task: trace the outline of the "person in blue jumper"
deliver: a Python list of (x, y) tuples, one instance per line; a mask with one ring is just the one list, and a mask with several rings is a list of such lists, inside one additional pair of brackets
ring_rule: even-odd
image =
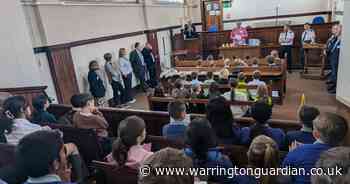
[(290, 152), (286, 156), (282, 164), (282, 167), (301, 168), (305, 169), (306, 175), (299, 175), (291, 176), (292, 180), (294, 184), (309, 184), (310, 182), (310, 174), (311, 169), (314, 168), (316, 163), (320, 156), (324, 151), (328, 150), (333, 147), (338, 146), (344, 139), (347, 134), (348, 130), (348, 124), (345, 118), (334, 113), (328, 113), (324, 113), (319, 116), (318, 120), (314, 122), (313, 134), (316, 140), (316, 142), (312, 144), (306, 144), (302, 145), (298, 144), (293, 144), (290, 148)]
[(48, 97), (47, 97), (44, 95), (39, 95), (32, 100), (32, 104), (34, 108), (34, 112), (33, 112), (31, 121), (36, 124), (42, 125), (45, 124), (53, 123), (57, 123), (57, 120), (54, 115), (48, 112), (47, 110), (50, 105)]
[(179, 101), (170, 102), (168, 106), (168, 111), (170, 116), (173, 121), (169, 121), (171, 122), (163, 127), (162, 135), (167, 138), (173, 140), (183, 140), (187, 126), (185, 122), (186, 116), (186, 106), (184, 102), (177, 100)]
[[(191, 158), (192, 158), (193, 163), (194, 168), (223, 168), (228, 169), (234, 166), (230, 160), (227, 156), (223, 155), (217, 147), (217, 143), (215, 134), (208, 120), (203, 118), (198, 118), (191, 121), (186, 131), (185, 142), (189, 147), (184, 149), (185, 154)], [(223, 184), (226, 183), (234, 183), (234, 176), (230, 176), (228, 172), (221, 175), (214, 173), (210, 173), (206, 176), (199, 176), (199, 181), (204, 181)]]
[(18, 166), (20, 168), (25, 172), (28, 178), (25, 184), (57, 184), (70, 183), (71, 178), (70, 177), (71, 172), (67, 164), (67, 160), (62, 137), (60, 133), (56, 131), (42, 131), (37, 131), (33, 133), (26, 135), (19, 143), (16, 150)]
[(249, 127), (245, 127), (241, 129), (241, 143), (244, 145), (250, 145), (251, 141), (256, 137), (260, 135), (265, 135), (273, 139), (278, 144), (280, 149), (283, 145), (283, 143), (285, 136), (284, 131), (278, 128), (272, 128), (268, 125), (268, 121), (271, 117), (272, 113), (272, 109), (271, 106), (266, 103), (262, 101), (257, 101), (251, 108), (251, 114), (252, 118), (257, 122), (255, 124)]
[(307, 144), (311, 144), (315, 142), (316, 141), (312, 134), (313, 128), (313, 124), (314, 120), (318, 117), (320, 113), (318, 109), (314, 107), (305, 105), (299, 109), (299, 118), (303, 126), (301, 130), (293, 131), (288, 131), (286, 135), (284, 148), (288, 150), (288, 146), (289, 146), (294, 142), (296, 141), (300, 143)]

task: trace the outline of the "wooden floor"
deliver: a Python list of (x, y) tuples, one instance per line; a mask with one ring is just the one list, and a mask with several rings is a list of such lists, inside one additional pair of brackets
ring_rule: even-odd
[[(308, 80), (300, 78), (299, 72), (295, 72), (291, 74), (288, 74), (287, 81), (287, 92), (286, 97), (282, 106), (274, 105), (273, 118), (278, 119), (297, 120), (297, 110), (299, 106), (300, 102), (301, 95), (304, 93), (306, 97), (306, 104), (311, 105), (318, 107), (321, 112), (336, 112), (336, 102), (335, 95), (330, 95), (327, 93), (326, 86), (324, 81), (314, 80)], [(148, 105), (145, 93), (139, 93), (136, 97), (137, 102), (131, 105), (129, 109), (139, 109), (148, 110)]]

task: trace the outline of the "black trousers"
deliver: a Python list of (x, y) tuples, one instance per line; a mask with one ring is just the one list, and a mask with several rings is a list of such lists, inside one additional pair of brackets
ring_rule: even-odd
[(285, 58), (285, 54), (287, 54), (287, 62), (288, 70), (290, 71), (292, 68), (292, 50), (293, 46), (282, 46), (280, 52), (280, 58)]
[(302, 68), (303, 69), (304, 69), (305, 63), (305, 49), (304, 48), (300, 48), (300, 60)]
[(124, 96), (125, 94), (124, 89), (121, 83), (113, 80), (111, 84), (113, 91), (113, 97), (114, 105), (119, 105), (124, 103)]
[(156, 70), (155, 66), (150, 66), (149, 68), (148, 66), (149, 77), (150, 75), (149, 85), (153, 88), (157, 86), (157, 81), (156, 77), (157, 79), (156, 74)]
[(123, 78), (125, 89), (124, 102), (129, 102), (133, 99), (132, 88), (132, 73), (128, 74), (125, 78), (123, 75)]

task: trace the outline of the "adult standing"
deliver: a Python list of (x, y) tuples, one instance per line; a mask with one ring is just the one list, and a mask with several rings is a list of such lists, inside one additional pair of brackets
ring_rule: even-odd
[(292, 71), (292, 51), (295, 34), (294, 33), (291, 29), (289, 25), (285, 25), (283, 29), (283, 32), (280, 33), (279, 38), (279, 43), (281, 46), (281, 57), (279, 58), (285, 58), (285, 56), (287, 56), (288, 70), (289, 73), (293, 72)]
[(148, 88), (148, 85), (145, 83), (146, 79), (146, 65), (142, 52), (143, 46), (138, 42), (135, 43), (135, 48), (130, 54), (130, 60), (133, 70), (134, 73), (137, 79), (139, 80), (141, 88), (145, 93)]
[(119, 61), (120, 69), (123, 79), (125, 87), (125, 102), (129, 103), (133, 103), (137, 101), (134, 98), (133, 100), (132, 89), (132, 74), (133, 70), (130, 62), (128, 58), (127, 57), (127, 50), (124, 48), (120, 48), (119, 51)]
[[(302, 67), (303, 69), (305, 65), (305, 57), (304, 50), (305, 52), (304, 45), (307, 44), (311, 44), (315, 43), (316, 36), (315, 32), (311, 27), (309, 23), (305, 23), (304, 26), (304, 30), (301, 36), (301, 44), (300, 55), (300, 59)], [(305, 74), (306, 73), (309, 71), (305, 70)]]
[(334, 94), (336, 93), (337, 77), (338, 70), (339, 56), (340, 52), (341, 38), (342, 26), (338, 24), (332, 27), (332, 35), (327, 42), (326, 51), (326, 53), (327, 59), (331, 66), (331, 71), (330, 76), (327, 82), (328, 87), (327, 88), (329, 93)]
[(236, 24), (236, 28), (233, 29), (230, 36), (231, 39), (233, 44), (236, 45), (245, 45), (246, 43), (246, 41), (248, 37), (248, 33), (246, 28), (242, 27), (242, 23), (241, 22), (237, 22)]
[(120, 105), (125, 103), (124, 98), (125, 93), (124, 92), (124, 83), (120, 72), (117, 65), (115, 65), (117, 64), (112, 62), (112, 56), (110, 53), (106, 53), (104, 56), (105, 62), (106, 60), (105, 66), (105, 70), (112, 87), (113, 91), (113, 105), (111, 106), (115, 106)]
[(149, 80), (148, 84), (153, 88), (157, 86), (156, 66), (156, 61), (154, 56), (152, 50), (153, 49), (151, 44), (146, 42), (145, 47), (142, 51), (142, 54), (144, 58), (144, 60), (146, 64), (150, 79)]

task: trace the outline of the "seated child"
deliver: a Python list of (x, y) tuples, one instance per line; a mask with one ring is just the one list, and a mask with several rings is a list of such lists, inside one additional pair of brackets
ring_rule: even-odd
[(191, 85), (200, 84), (202, 83), (198, 80), (198, 73), (196, 72), (192, 72), (191, 75)]
[[(225, 93), (222, 95), (226, 100), (231, 101), (248, 101), (248, 93), (246, 89), (238, 89), (238, 83), (236, 79), (231, 79), (230, 82), (231, 91)], [(231, 110), (234, 115), (234, 117), (241, 117), (245, 115), (248, 109), (248, 107), (244, 106), (231, 106)]]
[(153, 154), (151, 151), (151, 147), (149, 144), (143, 145), (142, 144), (146, 137), (146, 126), (144, 120), (136, 116), (131, 116), (120, 122), (118, 129), (118, 138), (114, 142), (112, 148), (112, 154), (106, 157), (108, 161), (115, 163), (119, 166), (126, 166), (138, 170), (145, 160)]
[(48, 98), (44, 95), (40, 95), (40, 96), (35, 97), (32, 102), (34, 109), (34, 111), (32, 115), (32, 122), (36, 124), (42, 125), (46, 123), (57, 123), (56, 117), (47, 111), (47, 110), (50, 105)]
[(273, 103), (272, 99), (269, 95), (269, 93), (266, 85), (259, 85), (257, 89), (257, 91), (256, 95), (254, 99), (255, 102), (263, 102), (267, 104), (272, 108), (273, 107)]
[(79, 105), (81, 104), (80, 99), (81, 101), (81, 95), (73, 95), (70, 100), (72, 107), (72, 109), (59, 118), (57, 122), (60, 124), (67, 125), (73, 125), (73, 117), (75, 113), (81, 110), (81, 107)]
[(154, 90), (153, 96), (156, 97), (165, 97), (165, 94), (163, 86), (159, 84), (159, 85), (156, 86)]
[(318, 109), (314, 107), (305, 105), (299, 109), (299, 118), (302, 123), (303, 126), (301, 130), (297, 131), (290, 131), (287, 133), (285, 141), (286, 141), (285, 146), (287, 148), (295, 141), (305, 144), (311, 144), (315, 142), (316, 141), (313, 135), (313, 124), (314, 120), (318, 117), (320, 113)]
[(220, 88), (218, 83), (214, 82), (209, 85), (209, 89), (208, 92), (209, 92), (207, 96), (208, 96), (208, 99), (211, 99), (216, 98), (220, 96), (221, 96)]
[(247, 84), (246, 81), (246, 77), (244, 73), (242, 72), (240, 72), (237, 77), (238, 79), (238, 84), (237, 88), (240, 89), (246, 89)]
[(181, 79), (176, 79), (175, 83), (174, 84), (174, 88), (171, 93), (171, 96), (174, 98), (189, 98), (190, 96), (190, 92), (186, 89), (185, 89), (184, 85), (184, 81)]
[(259, 59), (257, 58), (253, 58), (252, 61), (251, 66), (254, 67), (259, 67)]
[(192, 85), (191, 88), (191, 98), (198, 99), (204, 99), (205, 97), (204, 92), (200, 84), (194, 84), (196, 85)]
[(271, 66), (275, 66), (276, 64), (275, 60), (276, 60), (274, 57), (269, 55), (269, 56), (266, 57), (266, 60), (270, 67)]
[(219, 77), (220, 78), (218, 82), (220, 84), (226, 84), (228, 83), (228, 79), (230, 74), (230, 70), (229, 72), (228, 67), (223, 68), (220, 72)]
[(163, 126), (162, 135), (167, 138), (169, 139), (176, 140), (182, 140), (184, 139), (185, 131), (187, 127), (186, 123), (184, 121), (186, 118), (186, 104), (180, 101), (173, 101), (175, 102), (170, 102), (168, 106), (168, 111), (170, 116), (173, 120), (168, 124)]
[(205, 86), (206, 85), (209, 85), (214, 82), (215, 82), (214, 77), (214, 76), (213, 72), (209, 72), (211, 71), (207, 72), (207, 80), (204, 81)]
[(278, 128), (271, 128), (267, 122), (271, 117), (272, 113), (272, 108), (267, 104), (263, 102), (257, 102), (252, 106), (251, 111), (252, 118), (257, 122), (255, 124), (249, 127), (245, 127), (241, 129), (241, 143), (244, 145), (250, 145), (251, 141), (256, 137), (260, 135), (265, 135), (273, 139), (278, 144), (280, 149), (283, 145), (283, 141), (285, 137), (284, 131)]
[(271, 56), (275, 59), (281, 59), (279, 58), (279, 54), (278, 50), (273, 50), (270, 52), (270, 56)]
[(262, 85), (266, 85), (266, 84), (265, 82), (261, 80), (261, 72), (259, 70), (255, 70), (253, 73), (253, 80), (249, 82), (248, 81), (248, 85), (255, 86), (255, 85), (257, 86)]

